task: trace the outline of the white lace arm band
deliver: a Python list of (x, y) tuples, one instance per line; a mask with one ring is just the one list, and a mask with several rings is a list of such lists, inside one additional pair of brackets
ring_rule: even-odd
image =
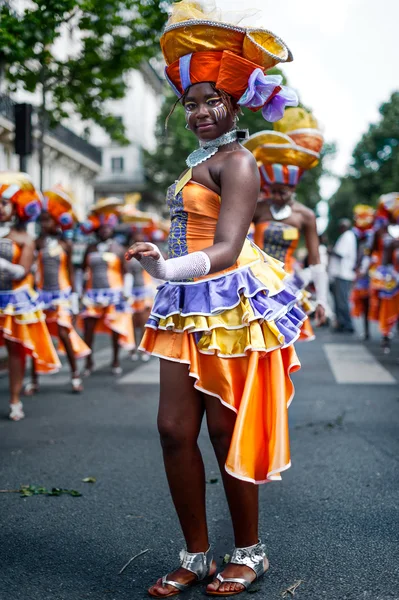
[(124, 277), (123, 286), (123, 293), (126, 299), (132, 296), (132, 291), (134, 280), (133, 275), (130, 273), (125, 273)]
[(316, 292), (316, 303), (321, 305), (328, 311), (328, 277), (325, 265), (320, 264), (316, 264), (309, 267)]
[(20, 280), (25, 276), (26, 272), (24, 268), (19, 264), (14, 264), (4, 258), (0, 257), (0, 271), (6, 272), (10, 276), (12, 280)]
[(155, 259), (148, 257), (142, 257), (140, 262), (146, 271), (155, 278), (168, 281), (180, 281), (200, 277), (209, 273), (211, 265), (208, 255), (204, 252), (200, 251), (176, 258), (165, 260), (157, 246), (154, 244), (150, 244), (159, 254), (159, 258)]

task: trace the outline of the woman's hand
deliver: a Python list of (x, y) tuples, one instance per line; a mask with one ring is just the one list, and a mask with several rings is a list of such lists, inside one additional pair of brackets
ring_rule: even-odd
[(160, 253), (158, 249), (153, 244), (142, 242), (136, 242), (129, 248), (125, 254), (125, 259), (128, 260), (135, 258), (140, 261), (144, 257), (151, 258), (155, 260), (160, 260)]
[(325, 307), (320, 304), (318, 304), (315, 311), (315, 318), (316, 326), (321, 326), (325, 324), (327, 320), (327, 317)]

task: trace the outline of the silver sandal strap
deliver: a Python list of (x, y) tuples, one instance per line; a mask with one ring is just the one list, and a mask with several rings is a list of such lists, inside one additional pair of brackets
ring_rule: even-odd
[(201, 581), (208, 576), (213, 557), (212, 558), (211, 547), (205, 552), (195, 553), (190, 553), (184, 549), (180, 552), (181, 566), (185, 569), (195, 574), (200, 582)]
[(252, 546), (243, 548), (235, 548), (230, 563), (240, 565), (244, 565), (252, 569), (255, 573), (257, 578), (264, 574), (265, 570), (264, 565), (264, 560), (266, 557), (265, 546), (260, 542)]
[(189, 584), (184, 584), (171, 580), (167, 579), (168, 575), (165, 575), (162, 579), (162, 585), (164, 586), (169, 585), (173, 587), (174, 587), (180, 591), (185, 591), (189, 586)]
[(215, 577), (222, 583), (237, 583), (242, 585), (247, 590), (253, 582), (248, 581), (242, 578), (225, 578), (220, 574), (219, 574)]

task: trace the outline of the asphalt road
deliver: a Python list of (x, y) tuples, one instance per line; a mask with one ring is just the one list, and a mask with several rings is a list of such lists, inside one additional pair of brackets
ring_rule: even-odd
[[(67, 371), (46, 378), (40, 395), (25, 401), (27, 419), (20, 424), (7, 421), (7, 379), (0, 377), (0, 489), (7, 490), (30, 484), (79, 490), (83, 497), (55, 497), (35, 496), (22, 499), (15, 493), (0, 493), (0, 600), (133, 600), (145, 598), (147, 587), (174, 566), (183, 543), (168, 492), (155, 425), (158, 386), (155, 360), (144, 366), (124, 361), (125, 375), (117, 381), (109, 374), (107, 349), (97, 356), (98, 369), (87, 384), (84, 396), (69, 394)], [(366, 374), (383, 365), (389, 384), (337, 383), (346, 365), (349, 376), (358, 369), (349, 363), (358, 351), (358, 339), (322, 331), (315, 342), (298, 346), (303, 368), (295, 377), (297, 394), (290, 409), (292, 452), (292, 468), (283, 475), (283, 481), (261, 486), (261, 535), (268, 548), (271, 570), (253, 589), (256, 598), (271, 600), (281, 598), (284, 590), (301, 580), (294, 600), (399, 600), (398, 469), (399, 443), (399, 343), (395, 342), (391, 356), (381, 356), (376, 339), (366, 346), (376, 360), (358, 365)], [(232, 550), (233, 544), (227, 508), (214, 457), (204, 430), (200, 442), (205, 458), (208, 479), (219, 479), (208, 485), (209, 524), (217, 561)], [(328, 349), (337, 350), (337, 344), (344, 345), (344, 365), (335, 372)], [(204, 598), (201, 586), (183, 596), (188, 600)], [(148, 548), (148, 552), (136, 558), (120, 576), (119, 572), (131, 557)], [(85, 477), (96, 477), (96, 483), (83, 483)]]

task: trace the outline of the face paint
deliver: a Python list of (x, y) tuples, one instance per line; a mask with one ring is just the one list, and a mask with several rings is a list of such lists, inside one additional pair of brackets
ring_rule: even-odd
[(2, 198), (0, 201), (0, 219), (2, 222), (6, 222), (10, 220), (11, 220), (13, 213), (13, 206), (12, 201), (8, 199)]
[(213, 107), (213, 111), (215, 116), (215, 121), (217, 122), (223, 120), (227, 115), (227, 109), (225, 105), (223, 104), (218, 105), (220, 106)]

